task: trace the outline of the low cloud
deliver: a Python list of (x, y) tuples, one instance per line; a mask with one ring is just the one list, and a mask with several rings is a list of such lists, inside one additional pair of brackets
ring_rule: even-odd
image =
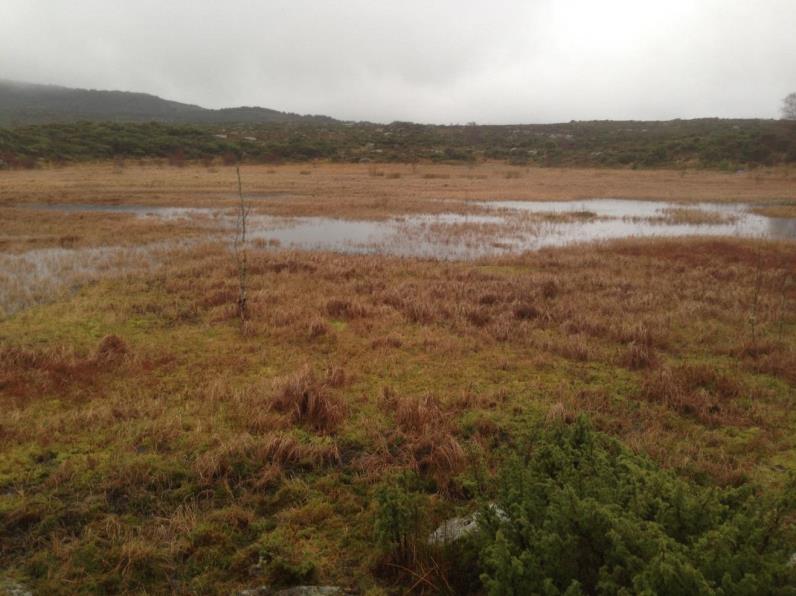
[(0, 78), (93, 88), (135, 90), (208, 107), (255, 105), (355, 120), (495, 123), (567, 121), (573, 119), (657, 119), (701, 117), (777, 117), (781, 99), (796, 88), (796, 42), (793, 35), (796, 5), (792, 0), (724, 1), (537, 0), (507, 0), (491, 2), (404, 0), (400, 2), (290, 0), (212, 2), (205, 0), (138, 1), (108, 0), (5, 0), (0, 8)]

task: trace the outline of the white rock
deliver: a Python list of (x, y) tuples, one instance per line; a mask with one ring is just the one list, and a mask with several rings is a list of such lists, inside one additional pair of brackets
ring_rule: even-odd
[[(474, 512), (468, 516), (452, 518), (444, 522), (428, 537), (428, 545), (442, 545), (454, 542), (464, 537), (474, 534), (478, 529), (480, 512)], [(509, 518), (503, 509), (494, 504), (490, 504), (489, 509), (493, 511), (502, 522)]]

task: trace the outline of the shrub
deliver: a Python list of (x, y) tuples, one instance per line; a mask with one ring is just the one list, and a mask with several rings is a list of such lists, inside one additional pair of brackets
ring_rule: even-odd
[(271, 583), (277, 586), (292, 586), (314, 582), (317, 578), (317, 570), (316, 563), (298, 551), (295, 544), (291, 544), (282, 532), (278, 530), (264, 536), (261, 540), (259, 555), (260, 559), (256, 566), (256, 572), (265, 575)]
[(382, 485), (376, 492), (376, 510), (374, 524), (375, 537), (385, 561), (389, 563), (404, 564), (411, 564), (416, 560), (420, 520), (420, 508), (419, 495), (406, 489), (406, 479), (402, 478), (397, 482)]
[(792, 515), (796, 509), (792, 488), (782, 496), (762, 498), (749, 489), (713, 489), (696, 486), (659, 469), (644, 458), (629, 453), (614, 440), (592, 430), (582, 417), (572, 424), (559, 424), (545, 434), (532, 455), (525, 461), (515, 456), (499, 476), (497, 507), (486, 507), (480, 517), (482, 530), (480, 555), (483, 585), (490, 594), (617, 594), (621, 593), (670, 594), (787, 594), (796, 583), (796, 567), (787, 563), (796, 546)]

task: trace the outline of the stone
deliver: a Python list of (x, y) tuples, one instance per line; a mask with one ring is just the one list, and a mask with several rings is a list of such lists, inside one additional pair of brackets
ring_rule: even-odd
[[(477, 532), (480, 512), (475, 512), (468, 516), (452, 518), (444, 522), (428, 537), (428, 545), (442, 545), (449, 544)], [(488, 506), (501, 520), (505, 521), (508, 517), (502, 509), (493, 503)]]
[(33, 596), (33, 593), (28, 589), (19, 583), (8, 580), (4, 580), (0, 579), (0, 594), (7, 596)]

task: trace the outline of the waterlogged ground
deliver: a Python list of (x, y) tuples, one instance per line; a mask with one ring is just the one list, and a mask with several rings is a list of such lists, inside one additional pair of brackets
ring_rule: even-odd
[[(511, 171), (491, 165), (472, 168), (392, 166), (381, 176), (350, 166), (252, 168), (243, 170), (251, 212), (247, 319), (242, 325), (236, 309), (239, 277), (230, 247), (235, 218), (234, 170), (94, 167), (0, 175), (0, 473), (0, 576), (39, 593), (229, 593), (265, 585), (333, 584), (361, 594), (457, 593), (454, 555), (427, 549), (429, 534), (448, 518), (471, 515), (480, 502), (495, 500), (495, 477), (506, 456), (552, 426), (569, 424), (580, 415), (656, 465), (702, 486), (744, 486), (762, 501), (781, 490), (796, 469), (796, 283), (796, 186), (789, 171), (738, 176), (713, 173)], [(399, 527), (409, 558), (396, 558), (395, 545), (376, 530), (395, 517), (389, 505), (412, 506), (413, 527)], [(727, 533), (729, 552), (748, 543)], [(582, 196), (625, 197), (585, 201)], [(399, 486), (395, 501), (382, 499)]]
[[(753, 213), (751, 204), (696, 203), (685, 206), (679, 203), (619, 199), (595, 199), (575, 201), (508, 201), (474, 202), (483, 214), (438, 213), (373, 219), (315, 217), (280, 217), (261, 214), (249, 198), (252, 211), (249, 218), (250, 238), (290, 249), (369, 253), (449, 259), (466, 259), (538, 249), (545, 247), (632, 237), (723, 236), (743, 238), (796, 239), (796, 218), (771, 217)], [(28, 204), (29, 209), (70, 212), (131, 213), (143, 218), (199, 222), (218, 235), (234, 228), (235, 212), (231, 209), (91, 204)]]
[(61, 247), (39, 248), (15, 254), (0, 254), (0, 314), (10, 315), (30, 305), (53, 300), (86, 284), (104, 277), (116, 277), (133, 273), (144, 274), (161, 265), (177, 255), (180, 250), (193, 244), (185, 239), (173, 241), (149, 243), (138, 246), (102, 246), (70, 249)]
[[(318, 217), (284, 217), (263, 213), (255, 200), (248, 197), (248, 238), (259, 248), (274, 250), (311, 250), (457, 260), (516, 254), (543, 248), (634, 237), (714, 236), (784, 240), (796, 240), (796, 218), (772, 217), (752, 212), (753, 206), (739, 203), (681, 203), (620, 199), (595, 199), (571, 201), (439, 201), (466, 213), (440, 212), (369, 219)], [(26, 249), (15, 254), (0, 254), (0, 308), (7, 314), (56, 294), (62, 287), (77, 286), (102, 276), (146, 269), (161, 261), (168, 252), (206, 241), (228, 242), (235, 232), (236, 209), (226, 208), (87, 203), (33, 203), (22, 205), (18, 210), (79, 216), (83, 214), (124, 216), (196, 232), (192, 239), (178, 238), (136, 243), (134, 239), (126, 246), (54, 247)]]
[(741, 238), (796, 239), (796, 219), (769, 217), (752, 213), (751, 206), (740, 204), (697, 204), (686, 207), (672, 203), (615, 199), (595, 199), (579, 201), (510, 201), (478, 202), (488, 215), (464, 215), (453, 213), (407, 216), (380, 221), (344, 220), (325, 218), (300, 218), (276, 221), (266, 217), (252, 218), (253, 238), (276, 241), (282, 246), (294, 249), (314, 249), (450, 259), (465, 259), (516, 253), (548, 247), (632, 237), (721, 236)]

